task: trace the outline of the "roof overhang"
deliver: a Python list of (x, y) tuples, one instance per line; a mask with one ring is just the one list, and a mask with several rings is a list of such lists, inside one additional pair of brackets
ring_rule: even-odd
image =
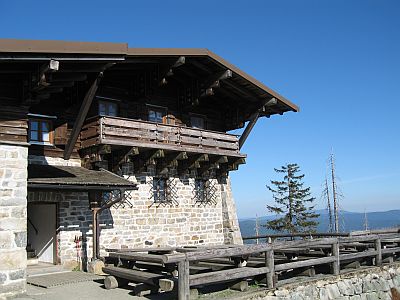
[(28, 189), (56, 190), (90, 191), (93, 190), (101, 191), (124, 190), (137, 190), (137, 185), (117, 175), (103, 169), (98, 171), (94, 170), (89, 170), (82, 167), (62, 166), (40, 165), (36, 165), (30, 164), (28, 167)]
[(100, 64), (110, 63), (115, 66), (108, 68), (111, 71), (120, 64), (139, 63), (145, 59), (149, 61), (165, 60), (178, 58), (184, 56), (193, 70), (214, 73), (229, 70), (232, 72), (232, 76), (222, 82), (220, 90), (230, 94), (229, 98), (240, 98), (244, 106), (249, 105), (252, 111), (259, 108), (260, 103), (264, 103), (266, 99), (276, 98), (277, 102), (273, 107), (267, 107), (261, 110), (261, 116), (269, 116), (275, 114), (282, 114), (289, 111), (299, 112), (299, 107), (284, 97), (253, 77), (246, 73), (216, 54), (209, 50), (204, 48), (129, 48), (127, 43), (78, 42), (60, 41), (51, 41), (4, 39), (0, 39), (0, 60), (5, 61), (48, 61), (52, 59), (69, 62), (84, 64), (88, 64), (104, 67)]
[(30, 40), (8, 39), (0, 39), (0, 52), (9, 53), (42, 53), (73, 54), (98, 54), (111, 55), (115, 54), (126, 55), (128, 50), (128, 44), (126, 43), (93, 42), (77, 42), (53, 40)]

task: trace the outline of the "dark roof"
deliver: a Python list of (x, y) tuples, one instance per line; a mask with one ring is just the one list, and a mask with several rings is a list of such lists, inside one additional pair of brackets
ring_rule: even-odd
[[(25, 59), (33, 60), (36, 59), (66, 59), (71, 61), (75, 58), (71, 54), (80, 55), (86, 55), (86, 57), (80, 57), (78, 62), (85, 62), (85, 60), (93, 60), (98, 63), (102, 61), (112, 61), (118, 65), (118, 62), (125, 63), (130, 60), (140, 59), (144, 57), (151, 58), (175, 58), (181, 56), (185, 56), (189, 58), (202, 59), (200, 63), (203, 69), (224, 70), (228, 69), (232, 71), (233, 75), (227, 82), (234, 86), (238, 87), (250, 102), (261, 102), (272, 97), (277, 100), (276, 110), (270, 109), (266, 113), (262, 112), (261, 115), (281, 114), (288, 111), (299, 112), (299, 107), (281, 95), (246, 73), (206, 48), (129, 48), (127, 43), (74, 42), (64, 41), (0, 39), (0, 54), (4, 56), (2, 59), (17, 61), (22, 58), (19, 54), (25, 55)], [(101, 54), (101, 58), (97, 57)]]
[(136, 185), (133, 183), (117, 175), (105, 170), (89, 170), (82, 167), (62, 166), (38, 165), (32, 165), (34, 164), (28, 166), (28, 187), (33, 188), (56, 189), (90, 190), (102, 190), (125, 189), (136, 189)]

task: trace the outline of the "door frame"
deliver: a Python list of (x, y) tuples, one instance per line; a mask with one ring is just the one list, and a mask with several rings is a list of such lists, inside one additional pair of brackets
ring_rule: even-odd
[[(55, 265), (59, 265), (61, 262), (59, 254), (59, 235), (60, 231), (59, 220), (59, 204), (58, 202), (48, 201), (29, 201), (27, 204), (27, 223), (28, 223), (29, 213), (28, 205), (55, 205), (55, 219), (54, 240), (53, 261), (54, 266)], [(27, 225), (27, 231), (28, 229), (28, 224)]]

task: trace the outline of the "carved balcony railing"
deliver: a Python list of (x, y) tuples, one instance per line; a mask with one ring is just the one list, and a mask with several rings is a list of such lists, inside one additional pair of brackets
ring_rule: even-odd
[(239, 157), (246, 157), (239, 152), (239, 140), (236, 135), (180, 126), (155, 123), (146, 121), (106, 116), (108, 117), (97, 117), (91, 120), (82, 128), (81, 135), (82, 148), (86, 148), (95, 145), (116, 145), (155, 149), (161, 149), (175, 151), (183, 151), (197, 153), (201, 153)]

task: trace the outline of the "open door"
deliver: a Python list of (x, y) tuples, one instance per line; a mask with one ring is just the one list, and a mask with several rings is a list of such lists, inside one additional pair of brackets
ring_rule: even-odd
[(28, 203), (28, 208), (27, 212), (28, 220), (27, 228), (28, 240), (28, 246), (33, 254), (32, 256), (42, 262), (56, 264), (56, 204), (49, 203), (44, 204), (40, 203)]

